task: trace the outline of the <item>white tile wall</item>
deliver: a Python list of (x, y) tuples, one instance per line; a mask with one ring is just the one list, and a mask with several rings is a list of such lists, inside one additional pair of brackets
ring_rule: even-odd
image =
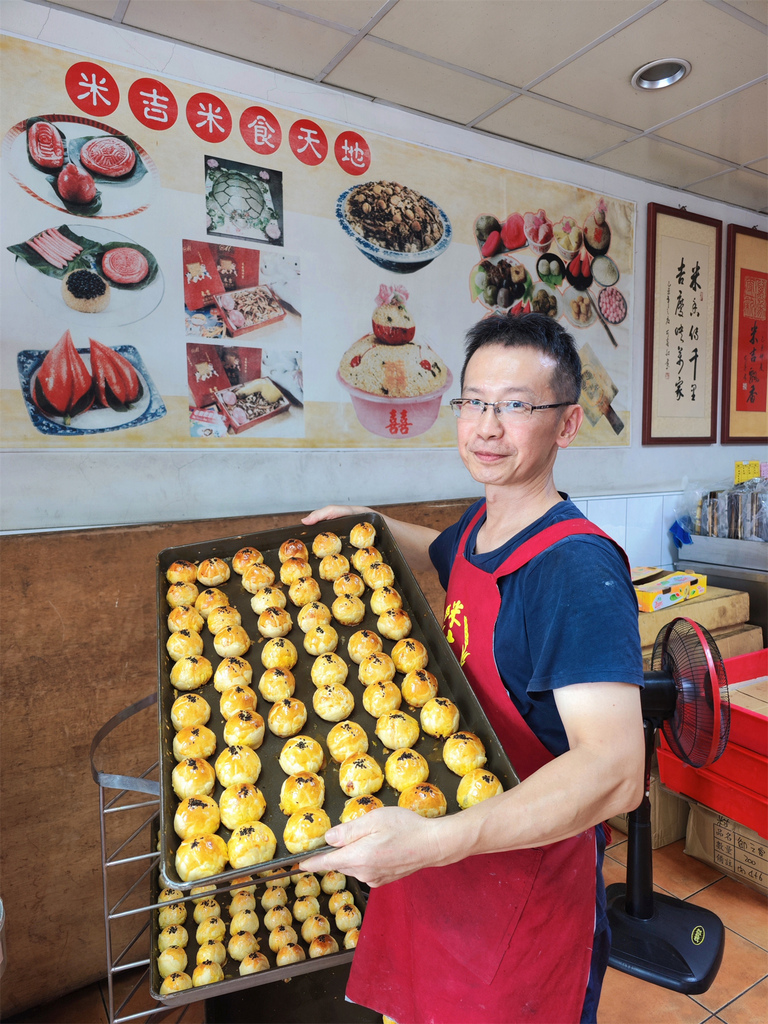
[(575, 498), (575, 503), (588, 518), (606, 532), (624, 548), (632, 566), (656, 566), (672, 570), (676, 550), (668, 531), (675, 519), (682, 495), (677, 492), (603, 497)]

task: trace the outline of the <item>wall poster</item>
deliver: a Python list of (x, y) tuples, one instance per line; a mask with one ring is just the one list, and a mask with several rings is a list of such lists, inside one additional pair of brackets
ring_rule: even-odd
[(223, 90), (215, 91), (6, 35), (2, 40), (2, 292), (4, 328), (0, 351), (3, 444), (7, 449), (104, 448), (121, 449), (454, 447), (455, 425), (446, 402), (457, 395), (464, 332), (483, 316), (535, 310), (560, 320), (576, 337), (583, 363), (585, 423), (576, 446), (628, 446), (630, 426), (634, 203), (295, 113)]

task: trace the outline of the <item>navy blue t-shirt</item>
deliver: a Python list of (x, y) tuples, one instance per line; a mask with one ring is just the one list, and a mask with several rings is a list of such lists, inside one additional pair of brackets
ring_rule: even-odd
[[(569, 748), (552, 692), (559, 687), (586, 682), (622, 682), (643, 686), (643, 672), (637, 601), (624, 560), (613, 542), (599, 536), (579, 535), (565, 538), (510, 575), (500, 578), (501, 605), (494, 633), (494, 655), (499, 674), (527, 725), (555, 757)], [(484, 514), (473, 528), (464, 553), (472, 564), (490, 574), (522, 544), (545, 528), (563, 520), (586, 518), (570, 500), (563, 500), (497, 550), (475, 555), (476, 535), (485, 519)], [(428, 551), (445, 589), (462, 534), (482, 503), (476, 501), (458, 522), (437, 537)]]

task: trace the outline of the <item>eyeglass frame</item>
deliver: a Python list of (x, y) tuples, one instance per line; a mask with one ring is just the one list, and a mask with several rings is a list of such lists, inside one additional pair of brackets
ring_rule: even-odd
[(461, 409), (468, 404), (482, 406), (476, 419), (481, 419), (487, 408), (491, 408), (499, 421), (502, 417), (499, 406), (519, 405), (528, 410), (528, 416), (532, 417), (533, 411), (564, 407), (576, 404), (571, 402), (564, 402), (541, 405), (536, 405), (516, 399), (493, 402), (486, 402), (478, 399), (460, 398), (450, 400), (449, 404), (457, 419), (461, 418)]

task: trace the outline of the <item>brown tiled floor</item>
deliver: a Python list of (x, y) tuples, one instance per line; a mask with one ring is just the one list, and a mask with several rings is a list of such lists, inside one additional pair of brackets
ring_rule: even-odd
[[(713, 910), (726, 925), (726, 945), (721, 969), (710, 990), (695, 997), (687, 996), (644, 982), (609, 968), (598, 1013), (598, 1024), (716, 1024), (765, 1024), (768, 1017), (768, 901), (759, 894), (683, 853), (683, 840), (653, 852), (654, 888)], [(92, 985), (65, 998), (14, 1017), (7, 1024), (108, 1024), (106, 983)], [(614, 841), (607, 853), (604, 872), (607, 883), (625, 880), (626, 836), (614, 830)], [(191, 1003), (183, 1017), (184, 1024), (204, 1024), (204, 1004)], [(143, 991), (137, 1002), (123, 1013), (142, 1013), (151, 1007), (151, 998)], [(116, 982), (117, 1003), (125, 996), (131, 979), (123, 977)], [(178, 1013), (154, 1016), (149, 1020), (179, 1021)]]

